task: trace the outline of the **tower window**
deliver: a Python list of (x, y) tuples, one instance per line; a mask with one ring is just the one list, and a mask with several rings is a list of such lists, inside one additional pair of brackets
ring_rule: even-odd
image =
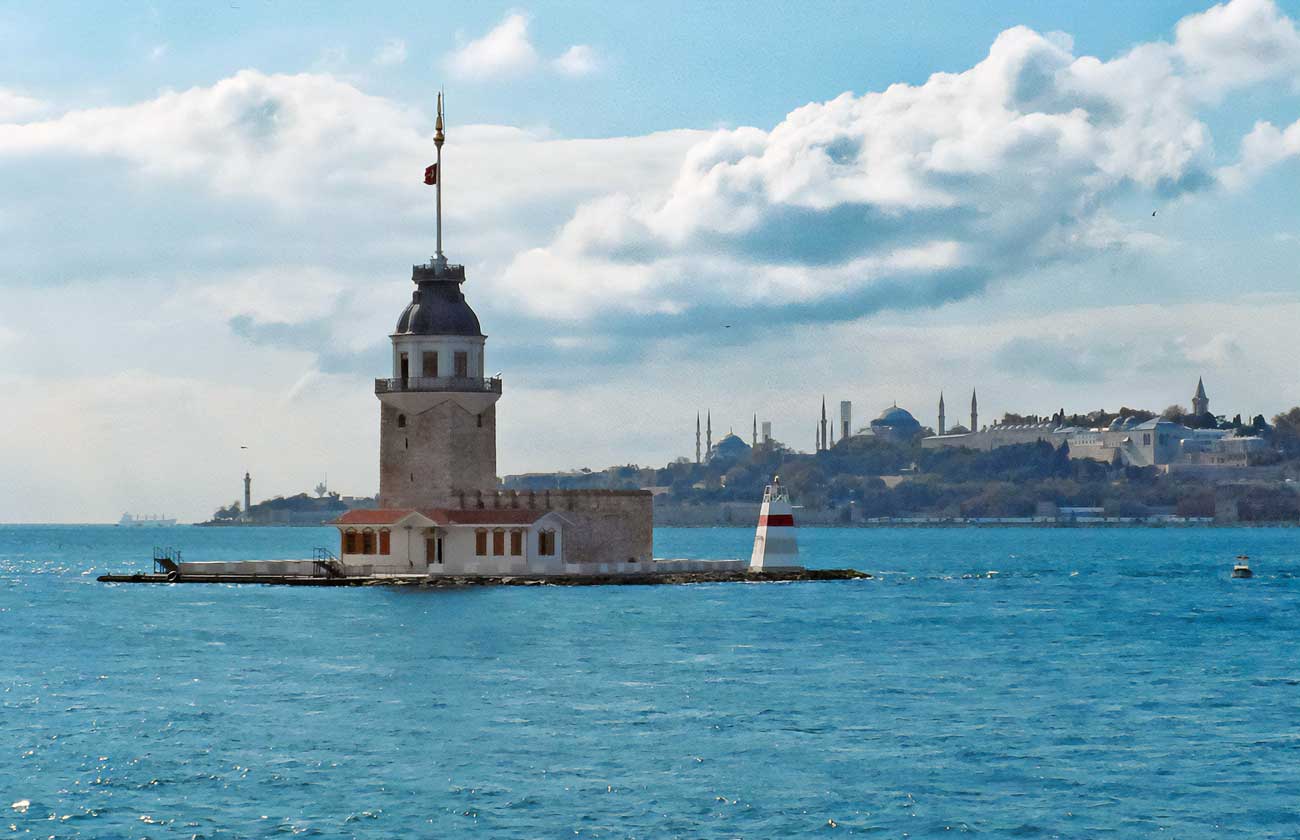
[(457, 351), (454, 355), (454, 363), (455, 377), (464, 378), (468, 377), (468, 356), (467, 352), (461, 351)]
[(399, 375), (402, 380), (408, 379), (409, 375), (409, 358), (407, 353), (400, 353)]
[(398, 428), (405, 428), (407, 424), (406, 418), (404, 414), (399, 414), (396, 420), (396, 424)]
[(477, 415), (477, 425), (480, 429), (483, 427), (483, 417), (481, 413)]
[(424, 351), (422, 357), (422, 377), (434, 378), (438, 376), (438, 354), (434, 351)]

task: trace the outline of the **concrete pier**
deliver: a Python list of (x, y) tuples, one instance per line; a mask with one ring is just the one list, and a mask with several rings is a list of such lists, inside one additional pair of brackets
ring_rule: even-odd
[(775, 568), (763, 570), (676, 571), (606, 574), (507, 576), (473, 575), (404, 575), (331, 577), (327, 576), (265, 574), (183, 574), (104, 574), (97, 581), (109, 583), (196, 583), (307, 586), (412, 586), (428, 588), (483, 586), (584, 586), (607, 585), (672, 585), (733, 582), (740, 583), (853, 580), (871, 578), (870, 574), (850, 569), (832, 569)]

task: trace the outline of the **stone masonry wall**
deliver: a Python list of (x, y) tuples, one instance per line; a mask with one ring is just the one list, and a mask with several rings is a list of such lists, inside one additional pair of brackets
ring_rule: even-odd
[(539, 491), (496, 491), (488, 493), (464, 494), (458, 497), (456, 507), (497, 509), (514, 508), (555, 511), (567, 521), (563, 531), (565, 563), (626, 563), (629, 559), (648, 564), (653, 558), (653, 496), (648, 490), (544, 490)]
[[(496, 483), (495, 405), (482, 412), (482, 426), (478, 417), (451, 400), (446, 400), (421, 413), (399, 411), (393, 406), (381, 403), (380, 468), (380, 491), (378, 505), (382, 508), (422, 508), (453, 507), (459, 493), (492, 489)], [(398, 415), (405, 413), (406, 428), (397, 427)]]

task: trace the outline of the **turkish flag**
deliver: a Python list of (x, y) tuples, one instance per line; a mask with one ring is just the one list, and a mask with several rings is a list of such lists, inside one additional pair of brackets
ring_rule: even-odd
[(438, 166), (436, 163), (426, 167), (424, 174), (424, 183), (427, 185), (435, 185), (437, 182), (437, 170)]

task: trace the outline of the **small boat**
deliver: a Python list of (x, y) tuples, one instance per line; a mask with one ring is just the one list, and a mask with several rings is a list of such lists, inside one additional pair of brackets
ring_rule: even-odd
[(1253, 573), (1249, 566), (1249, 557), (1246, 555), (1239, 555), (1236, 559), (1231, 576), (1233, 578), (1248, 579), (1253, 577)]

